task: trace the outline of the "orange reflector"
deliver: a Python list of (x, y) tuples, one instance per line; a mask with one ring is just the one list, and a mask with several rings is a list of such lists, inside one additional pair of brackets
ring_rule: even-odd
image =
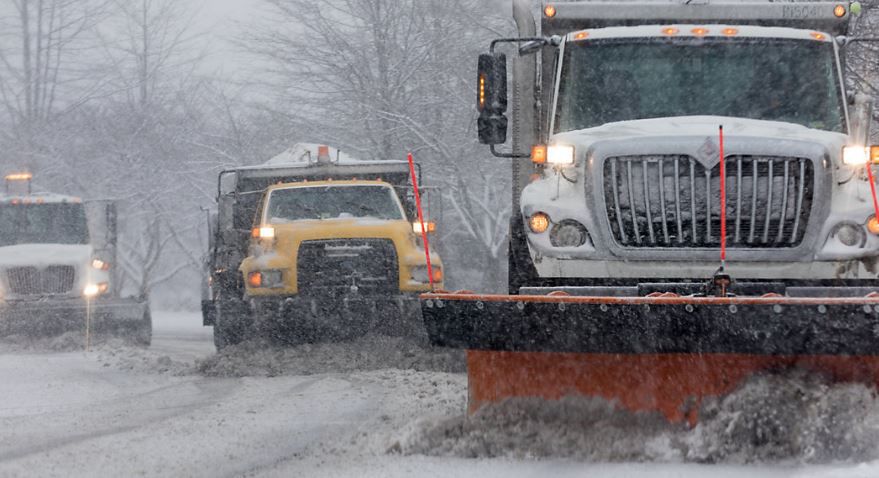
[(679, 29), (671, 27), (666, 27), (668, 28), (664, 28), (660, 31), (665, 35), (670, 36), (676, 35), (679, 33)]
[(580, 40), (584, 39), (588, 37), (588, 32), (579, 32), (575, 34), (574, 39), (576, 40)]
[(545, 232), (548, 228), (549, 224), (549, 217), (545, 213), (539, 212), (532, 215), (529, 219), (529, 226), (534, 233), (541, 233)]
[(546, 163), (547, 155), (547, 145), (533, 145), (531, 153), (531, 159), (533, 163), (538, 164), (542, 164)]
[(708, 34), (709, 33), (708, 29), (699, 27), (700, 28), (695, 28), (691, 30), (691, 33), (696, 36), (704, 36)]
[(870, 233), (874, 235), (879, 235), (879, 220), (877, 220), (876, 216), (871, 216), (867, 223), (867, 228)]
[(839, 4), (835, 6), (833, 11), (835, 16), (839, 18), (845, 16), (846, 12), (846, 8), (843, 4)]
[(260, 237), (260, 228), (253, 228), (251, 231), (251, 237), (254, 239), (256, 239)]
[(552, 5), (546, 5), (544, 8), (544, 15), (549, 18), (551, 18), (555, 16), (557, 12), (555, 7)]
[(433, 271), (433, 281), (435, 282), (439, 282), (443, 280), (443, 274), (442, 269), (438, 268), (434, 268)]
[(811, 37), (817, 40), (824, 40), (826, 37), (827, 36), (819, 32), (813, 32), (809, 35), (811, 35)]
[(871, 162), (875, 164), (879, 163), (879, 146), (874, 145), (870, 147), (870, 158)]
[(726, 28), (722, 30), (722, 34), (726, 36), (733, 36), (738, 34), (738, 30), (734, 28)]
[(484, 74), (480, 74), (478, 80), (478, 106), (480, 111), (484, 109), (486, 101), (486, 78)]
[(252, 287), (260, 287), (262, 284), (262, 277), (260, 272), (252, 272), (248, 274), (248, 284)]

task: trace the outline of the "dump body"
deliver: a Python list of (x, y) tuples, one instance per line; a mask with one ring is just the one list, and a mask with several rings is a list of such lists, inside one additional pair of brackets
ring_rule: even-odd
[[(706, 396), (727, 393), (750, 374), (799, 365), (838, 379), (876, 383), (879, 350), (876, 264), (879, 239), (868, 227), (876, 213), (865, 164), (845, 160), (844, 147), (865, 147), (869, 125), (858, 112), (864, 109), (844, 89), (841, 48), (850, 13), (849, 4), (745, 2), (568, 2), (544, 6), (541, 18), (543, 40), (537, 38), (529, 2), (516, 1), (513, 9), (523, 48), (512, 63), (514, 80), (508, 113), (504, 88), (496, 86), (504, 60), (495, 51), (480, 63), (480, 138), (497, 153), (510, 115), (514, 211), (511, 224), (509, 296), (444, 293), (423, 295), (424, 317), (434, 344), (469, 348), (471, 410), (486, 403), (521, 396), (556, 398), (570, 393), (605, 397), (633, 410), (661, 411), (671, 420), (696, 419), (682, 411)], [(544, 46), (536, 54), (530, 43)]]

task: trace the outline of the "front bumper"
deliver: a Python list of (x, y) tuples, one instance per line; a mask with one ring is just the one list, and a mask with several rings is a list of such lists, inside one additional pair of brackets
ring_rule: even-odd
[(10, 301), (0, 302), (0, 334), (71, 330), (80, 327), (84, 329), (88, 320), (90, 328), (97, 331), (119, 327), (133, 326), (142, 321), (148, 312), (148, 302), (134, 299), (98, 299), (89, 303), (82, 299), (48, 299), (33, 301)]

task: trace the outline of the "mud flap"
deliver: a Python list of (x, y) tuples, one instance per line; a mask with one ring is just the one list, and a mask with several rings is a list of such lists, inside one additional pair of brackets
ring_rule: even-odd
[(759, 298), (677, 297), (630, 297), (523, 296), (445, 294), (426, 294), (421, 297), (423, 317), (432, 345), (478, 350), (629, 354), (724, 353), (770, 355), (879, 355), (879, 298), (798, 298), (776, 297)]

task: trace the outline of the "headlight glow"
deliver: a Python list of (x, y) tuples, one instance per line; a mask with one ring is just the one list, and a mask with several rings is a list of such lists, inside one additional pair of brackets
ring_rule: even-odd
[(574, 163), (574, 147), (565, 145), (550, 145), (547, 149), (547, 161), (549, 164), (560, 165), (570, 165)]
[(843, 148), (843, 163), (847, 165), (854, 166), (866, 164), (868, 159), (868, 152), (869, 148), (862, 146), (847, 146)]

